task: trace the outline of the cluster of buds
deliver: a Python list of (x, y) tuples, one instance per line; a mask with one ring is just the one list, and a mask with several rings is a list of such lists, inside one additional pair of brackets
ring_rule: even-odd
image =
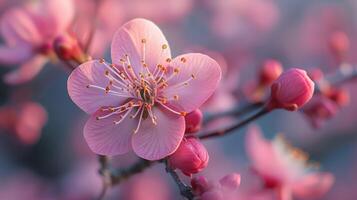
[(337, 87), (331, 86), (325, 79), (323, 73), (319, 70), (314, 70), (309, 74), (312, 79), (317, 83), (321, 93), (315, 95), (311, 100), (302, 110), (302, 111), (307, 117), (311, 123), (314, 128), (319, 128), (323, 122), (331, 118), (336, 115), (337, 111), (344, 106), (348, 104), (350, 99), (349, 94), (345, 89)]
[(239, 174), (235, 173), (233, 173), (225, 176), (217, 183), (208, 181), (205, 177), (196, 177), (191, 180), (191, 183), (193, 190), (200, 200), (228, 200), (232, 198), (240, 185), (241, 178)]

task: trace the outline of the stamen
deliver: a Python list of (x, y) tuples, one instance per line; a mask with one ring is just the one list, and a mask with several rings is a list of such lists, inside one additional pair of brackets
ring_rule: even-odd
[(141, 112), (138, 124), (135, 130), (133, 130), (133, 132), (135, 135), (138, 131), (140, 127), (142, 121), (143, 115), (145, 109), (141, 109)]
[(183, 116), (183, 114), (186, 112), (179, 112), (174, 110), (170, 108), (164, 104), (160, 102), (158, 102), (159, 104), (171, 112), (175, 114), (177, 114)]
[(179, 60), (184, 63), (187, 61), (185, 57), (183, 57)]
[(113, 121), (114, 124), (117, 125), (121, 123), (128, 115), (132, 110), (134, 108), (132, 108), (128, 109), (128, 111), (123, 115), (125, 116), (120, 116), (121, 119), (118, 121)]

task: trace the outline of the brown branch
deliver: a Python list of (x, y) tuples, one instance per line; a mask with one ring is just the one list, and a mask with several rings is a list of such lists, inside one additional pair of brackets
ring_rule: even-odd
[(167, 160), (164, 161), (166, 168), (166, 172), (171, 176), (178, 187), (180, 191), (180, 194), (184, 197), (189, 200), (193, 200), (195, 196), (192, 190), (192, 188), (181, 181), (177, 173), (168, 165)]

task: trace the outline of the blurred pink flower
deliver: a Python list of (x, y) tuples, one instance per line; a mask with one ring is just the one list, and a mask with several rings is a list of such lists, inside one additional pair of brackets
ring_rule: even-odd
[(271, 30), (277, 23), (279, 19), (280, 12), (274, 0), (229, 0), (225, 1), (205, 0), (209, 8), (213, 13), (213, 18), (211, 21), (211, 30), (218, 36), (225, 39), (231, 39), (244, 38), (244, 42), (259, 38)]
[(246, 150), (248, 155), (251, 160), (253, 168), (257, 174), (261, 177), (265, 184), (266, 188), (274, 189), (277, 193), (277, 196), (282, 200), (288, 200), (295, 196), (303, 198), (320, 197), (330, 189), (334, 181), (334, 176), (327, 172), (319, 172), (316, 166), (312, 165), (307, 162), (307, 155), (301, 151), (287, 144), (283, 138), (278, 136), (273, 141), (269, 141), (264, 138), (263, 137), (258, 127), (254, 126), (251, 126), (248, 131), (246, 139)]
[(47, 113), (45, 109), (39, 104), (32, 102), (27, 102), (19, 105), (13, 106), (5, 106), (0, 109), (0, 128), (5, 129), (15, 134), (19, 141), (25, 144), (33, 144), (37, 142), (41, 135), (42, 128), (43, 128), (47, 121)]
[(137, 155), (145, 159), (154, 160), (163, 158), (174, 152), (178, 147), (183, 137), (185, 129), (184, 115), (196, 109), (206, 101), (216, 88), (221, 76), (221, 70), (216, 61), (206, 55), (193, 53), (182, 55), (172, 59), (169, 46), (161, 30), (152, 22), (142, 19), (134, 19), (122, 26), (114, 36), (111, 48), (113, 64), (109, 65), (102, 60), (89, 61), (81, 65), (73, 71), (68, 80), (68, 92), (73, 101), (86, 112), (92, 115), (84, 129), (84, 136), (89, 146), (95, 153), (103, 155), (112, 155), (125, 154), (132, 148)]
[(0, 63), (9, 65), (16, 64), (22, 65), (19, 68), (5, 75), (4, 79), (7, 84), (19, 84), (30, 80), (37, 75), (49, 58), (53, 56), (52, 43), (55, 38), (66, 31), (72, 20), (74, 13), (72, 2), (71, 0), (45, 0), (43, 1), (35, 1), (20, 7), (13, 8), (5, 12), (2, 17), (0, 23), (0, 32), (5, 42), (6, 43), (0, 46)]
[(156, 170), (149, 170), (134, 176), (127, 182), (123, 184), (119, 198), (124, 200), (169, 200), (174, 199), (170, 194), (170, 189), (169, 185), (165, 180), (161, 173)]

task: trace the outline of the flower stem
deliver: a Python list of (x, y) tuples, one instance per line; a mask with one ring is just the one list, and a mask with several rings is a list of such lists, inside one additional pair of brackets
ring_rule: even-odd
[(201, 139), (206, 139), (215, 137), (224, 136), (233, 133), (233, 130), (239, 129), (239, 128), (243, 127), (253, 121), (263, 116), (271, 111), (271, 110), (265, 106), (259, 110), (257, 113), (244, 120), (237, 123), (227, 128), (225, 128), (221, 130), (205, 133), (202, 133), (201, 136), (198, 137)]
[(177, 173), (168, 165), (167, 160), (164, 161), (166, 167), (166, 171), (173, 179), (178, 187), (180, 191), (180, 194), (184, 197), (189, 200), (193, 200), (195, 196), (192, 190), (192, 188), (181, 181)]

